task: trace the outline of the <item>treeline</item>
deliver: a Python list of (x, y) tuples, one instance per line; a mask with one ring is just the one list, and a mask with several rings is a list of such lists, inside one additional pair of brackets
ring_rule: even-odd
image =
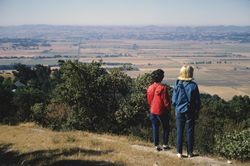
[[(37, 47), (41, 46), (48, 47), (52, 46), (48, 43), (48, 41), (42, 39), (30, 38), (0, 38), (0, 44), (9, 43), (10, 43), (13, 45), (11, 46), (13, 49), (18, 48), (24, 48)], [(6, 48), (8, 48), (7, 46)]]
[[(60, 70), (51, 71), (49, 67), (38, 65), (31, 67), (21, 64), (15, 65), (14, 80), (8, 79), (0, 78), (0, 119), (1, 123), (14, 124), (21, 122), (33, 121), (45, 127), (51, 128), (55, 130), (73, 130), (71, 129), (99, 132), (109, 132), (119, 134), (133, 135), (141, 139), (151, 140), (152, 136), (151, 124), (149, 118), (149, 108), (146, 102), (146, 89), (152, 82), (151, 75), (147, 73), (138, 77), (134, 80), (119, 69), (106, 69), (101, 67), (102, 63), (97, 62), (87, 63), (83, 63), (76, 61), (59, 61)], [(201, 154), (219, 154), (231, 159), (250, 160), (250, 132), (249, 128), (250, 120), (250, 100), (249, 96), (234, 96), (230, 101), (226, 101), (215, 95), (201, 94), (202, 106), (199, 119), (197, 122), (195, 134), (196, 140), (195, 147)], [(171, 111), (171, 127), (170, 142), (174, 147), (176, 135), (174, 110)], [(16, 81), (20, 82), (17, 85)]]

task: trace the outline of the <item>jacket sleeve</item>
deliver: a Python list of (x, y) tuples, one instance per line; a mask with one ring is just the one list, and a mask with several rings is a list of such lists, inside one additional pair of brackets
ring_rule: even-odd
[(162, 93), (162, 97), (164, 105), (167, 109), (167, 110), (171, 110), (171, 103), (168, 92), (168, 89), (165, 85), (164, 89), (164, 93)]
[(200, 111), (201, 103), (199, 89), (197, 85), (195, 88), (195, 112), (199, 113), (198, 112)]
[(177, 95), (176, 97), (177, 93), (176, 95), (176, 89), (175, 91), (176, 87), (176, 82), (173, 88), (172, 99), (172, 104), (175, 108), (176, 106), (176, 99)]
[(153, 100), (154, 94), (152, 92), (152, 88), (149, 87), (147, 90), (147, 101), (150, 106), (152, 101)]

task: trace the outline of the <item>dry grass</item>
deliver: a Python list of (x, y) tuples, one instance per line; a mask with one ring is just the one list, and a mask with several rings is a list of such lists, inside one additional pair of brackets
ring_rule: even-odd
[(208, 94), (215, 95), (215, 94), (221, 97), (226, 100), (231, 100), (232, 98), (232, 94), (236, 95), (240, 95), (245, 96), (243, 95), (248, 95), (248, 93), (246, 93), (238, 89), (231, 87), (214, 86), (201, 86), (203, 85), (199, 86), (201, 92), (210, 93)]
[[(62, 132), (55, 132), (45, 128), (41, 128), (32, 123), (27, 123), (14, 126), (0, 125), (0, 163), (6, 165), (139, 165), (152, 166), (153, 164), (164, 165), (226, 165), (226, 160), (216, 160), (211, 158), (198, 156), (191, 159), (185, 158), (181, 160), (176, 157), (174, 150), (163, 152), (155, 152), (154, 148), (152, 148), (152, 144), (122, 136), (116, 136), (108, 134), (98, 134), (80, 131)], [(243, 163), (235, 163), (239, 165)], [(242, 165), (248, 165), (246, 163)]]
[[(137, 140), (132, 137), (118, 136), (107, 134), (98, 134), (80, 131), (60, 132), (51, 131), (51, 130), (39, 127), (33, 123), (25, 123), (17, 126), (0, 125), (0, 163), (4, 165), (137, 165), (148, 166), (157, 165), (161, 166), (170, 165), (183, 165), (187, 166), (192, 165), (227, 165), (226, 160), (220, 159), (221, 160), (199, 156), (189, 159), (185, 158), (181, 160), (177, 158), (173, 149), (168, 151), (156, 152), (150, 143)], [(233, 165), (246, 165), (250, 163), (241, 163), (233, 161)]]
[(14, 75), (13, 75), (12, 71), (6, 71), (4, 72), (0, 72), (0, 76), (4, 77), (5, 79), (10, 78), (13, 80), (14, 79)]
[(145, 145), (149, 146), (148, 143), (144, 143), (139, 141), (131, 141), (126, 137), (107, 135), (109, 134), (97, 134), (78, 131), (66, 132), (56, 132), (36, 126), (32, 122), (15, 126), (0, 125), (0, 163), (14, 165), (51, 165), (49, 164), (56, 165), (153, 165), (156, 161), (161, 165), (193, 165), (190, 161), (179, 160), (174, 156), (168, 156), (163, 153), (156, 153), (153, 151), (141, 150), (133, 147), (132, 145), (135, 144)]

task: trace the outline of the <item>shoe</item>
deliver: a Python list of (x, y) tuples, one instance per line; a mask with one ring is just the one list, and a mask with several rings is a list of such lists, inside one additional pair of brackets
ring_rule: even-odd
[(192, 158), (194, 156), (192, 152), (191, 154), (188, 154), (188, 158)]
[(163, 150), (169, 150), (171, 148), (167, 145), (164, 145), (162, 146)]
[(158, 145), (156, 146), (155, 147), (156, 151), (161, 151), (162, 150), (160, 146)]
[(177, 157), (180, 158), (182, 158), (182, 154), (178, 153), (177, 152)]

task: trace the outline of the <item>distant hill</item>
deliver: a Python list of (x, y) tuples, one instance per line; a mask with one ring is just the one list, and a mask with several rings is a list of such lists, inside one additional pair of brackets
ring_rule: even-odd
[(78, 26), (56, 25), (23, 25), (19, 26), (0, 26), (0, 38), (23, 38), (48, 39), (52, 40), (57, 39), (61, 37), (68, 39), (89, 39), (93, 40), (94, 39), (98, 40), (103, 39), (125, 39), (148, 40), (196, 40), (201, 41), (228, 40), (232, 41), (245, 42), (250, 42), (250, 26), (191, 26), (182, 26), (178, 27), (170, 26)]

